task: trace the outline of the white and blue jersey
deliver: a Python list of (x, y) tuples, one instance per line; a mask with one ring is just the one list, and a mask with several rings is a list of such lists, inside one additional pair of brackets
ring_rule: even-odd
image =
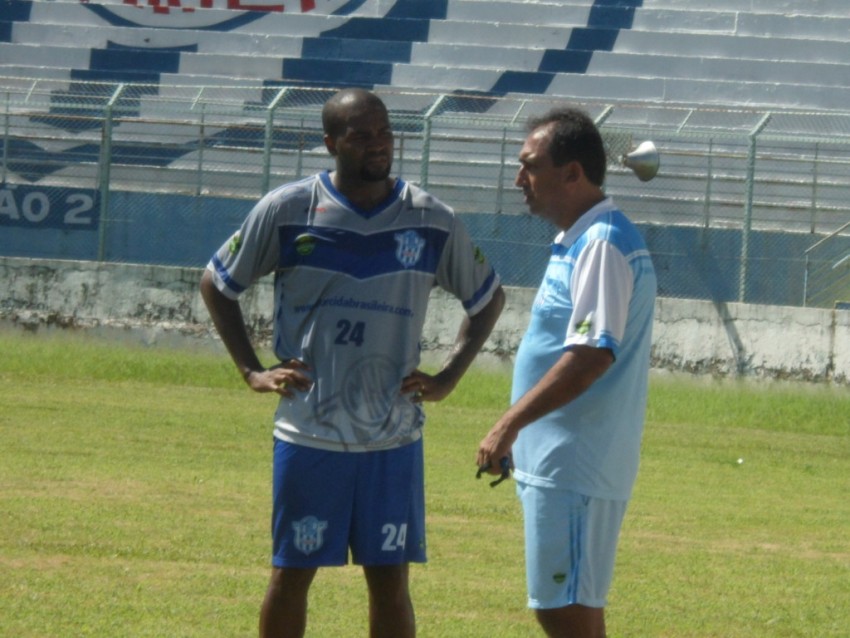
[(335, 189), (327, 171), (271, 191), (253, 208), (239, 231), (214, 255), (208, 267), (220, 292), (234, 300), (261, 276), (275, 272), (274, 352), (281, 360), (298, 359), (307, 364), (314, 382), (310, 391), (280, 401), (275, 417), (275, 436), (284, 441), (329, 450), (362, 451), (397, 447), (419, 439), (424, 418), (421, 407), (399, 393), (402, 380), (419, 365), (421, 337), (430, 291), (436, 284), (457, 297), (470, 317), (486, 306), (499, 284), (498, 275), (473, 245), (467, 232), (451, 209), (424, 191), (399, 179), (387, 201), (369, 211), (359, 209)]
[(614, 500), (628, 500), (636, 477), (645, 414), (652, 329), (657, 282), (651, 258), (637, 228), (607, 198), (582, 215), (571, 228), (558, 234), (553, 245), (551, 258), (532, 308), (530, 323), (517, 352), (513, 380), (512, 403), (533, 387), (571, 346), (582, 345), (611, 349), (615, 359), (610, 368), (579, 397), (522, 429), (513, 448), (516, 480), (535, 486), (569, 490), (593, 497)]

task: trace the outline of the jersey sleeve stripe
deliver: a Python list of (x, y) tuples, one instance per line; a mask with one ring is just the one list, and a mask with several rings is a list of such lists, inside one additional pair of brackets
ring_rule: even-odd
[(238, 295), (245, 291), (246, 288), (235, 281), (231, 277), (225, 266), (218, 255), (214, 255), (211, 260), (211, 264), (218, 278), (234, 295)]
[(483, 284), (472, 298), (462, 303), (465, 310), (470, 316), (474, 315), (485, 305), (500, 282), (498, 276), (493, 269)]

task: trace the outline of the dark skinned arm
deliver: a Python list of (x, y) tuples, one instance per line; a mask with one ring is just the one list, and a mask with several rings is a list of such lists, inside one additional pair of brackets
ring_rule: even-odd
[(250, 340), (239, 301), (230, 300), (216, 288), (211, 273), (205, 270), (200, 283), (200, 292), (217, 332), (245, 382), (256, 392), (274, 392), (286, 397), (292, 397), (294, 392), (308, 390), (312, 382), (305, 373), (306, 367), (303, 362), (291, 360), (267, 369), (262, 365)]
[(440, 371), (434, 375), (429, 375), (417, 369), (402, 381), (401, 393), (418, 393), (417, 400), (440, 401), (451, 393), (474, 360), (488, 338), (505, 305), (505, 295), (501, 286), (495, 290), (489, 303), (472, 317), (464, 317), (460, 327), (451, 353)]

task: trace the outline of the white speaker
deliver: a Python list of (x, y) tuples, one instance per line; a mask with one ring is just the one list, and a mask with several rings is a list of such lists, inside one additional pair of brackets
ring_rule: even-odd
[(623, 156), (622, 161), (623, 166), (631, 169), (640, 181), (650, 181), (656, 176), (660, 166), (660, 155), (654, 143), (650, 141), (644, 141), (633, 150)]

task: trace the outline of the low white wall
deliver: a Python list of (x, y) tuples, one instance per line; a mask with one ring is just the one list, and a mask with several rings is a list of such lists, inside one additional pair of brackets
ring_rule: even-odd
[[(215, 344), (216, 337), (198, 293), (199, 269), (11, 258), (0, 258), (0, 324), (36, 332), (59, 328), (83, 330), (113, 337), (118, 336), (148, 344)], [(764, 306), (662, 298), (656, 304), (653, 352), (653, 368), (713, 375), (850, 383), (850, 312), (823, 309)], [(506, 309), (484, 349), (483, 360), (509, 363), (526, 326), (534, 289), (508, 288)], [(428, 356), (439, 357), (451, 347), (462, 315), (460, 305), (442, 291), (434, 291), (422, 345)], [(245, 293), (242, 301), (247, 323), (258, 343), (267, 343), (271, 333), (272, 286), (269, 278)]]

